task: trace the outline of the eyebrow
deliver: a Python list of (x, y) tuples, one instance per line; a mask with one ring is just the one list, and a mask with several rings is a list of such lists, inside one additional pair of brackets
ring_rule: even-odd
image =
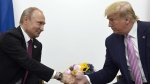
[(44, 21), (38, 21), (36, 22), (46, 24)]

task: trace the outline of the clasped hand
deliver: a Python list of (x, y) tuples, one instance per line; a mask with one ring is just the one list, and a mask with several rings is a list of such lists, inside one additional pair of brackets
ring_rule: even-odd
[(68, 74), (70, 75), (66, 74), (63, 74), (63, 78), (62, 78), (61, 82), (65, 84), (90, 84), (85, 75), (80, 75)]

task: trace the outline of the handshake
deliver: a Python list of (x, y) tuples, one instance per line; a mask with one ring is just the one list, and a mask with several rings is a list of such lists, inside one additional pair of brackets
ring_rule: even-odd
[(92, 64), (86, 63), (81, 63), (79, 64), (75, 64), (71, 66), (65, 71), (63, 73), (59, 73), (58, 77), (57, 75), (57, 80), (60, 80), (62, 83), (67, 84), (90, 84), (89, 81), (88, 81), (86, 76), (84, 76), (92, 73), (95, 72), (94, 67)]
[(63, 76), (61, 80), (60, 81), (65, 84), (90, 84), (84, 75), (76, 75), (72, 74), (68, 75), (67, 74), (63, 74)]

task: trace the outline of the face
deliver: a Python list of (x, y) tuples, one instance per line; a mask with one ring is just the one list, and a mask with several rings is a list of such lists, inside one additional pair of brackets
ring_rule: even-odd
[(124, 18), (121, 18), (118, 13), (114, 13), (116, 14), (112, 14), (108, 16), (107, 17), (108, 21), (109, 19), (109, 27), (111, 27), (111, 28), (115, 34), (119, 34), (124, 35), (126, 34), (127, 28), (128, 19)]
[(25, 18), (24, 19), (25, 28), (24, 28), (26, 33), (28, 34), (30, 38), (34, 38), (39, 37), (40, 33), (44, 30), (45, 18), (42, 12), (38, 10), (35, 10), (30, 19), (28, 16), (23, 17)]

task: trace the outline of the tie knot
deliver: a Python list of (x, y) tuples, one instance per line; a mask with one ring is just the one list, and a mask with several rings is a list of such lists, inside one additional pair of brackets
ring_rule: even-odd
[(32, 42), (31, 38), (28, 42), (30, 45)]
[(128, 34), (126, 36), (127, 39), (131, 39), (132, 36)]
[(130, 35), (128, 34), (127, 33), (126, 38), (130, 38)]

